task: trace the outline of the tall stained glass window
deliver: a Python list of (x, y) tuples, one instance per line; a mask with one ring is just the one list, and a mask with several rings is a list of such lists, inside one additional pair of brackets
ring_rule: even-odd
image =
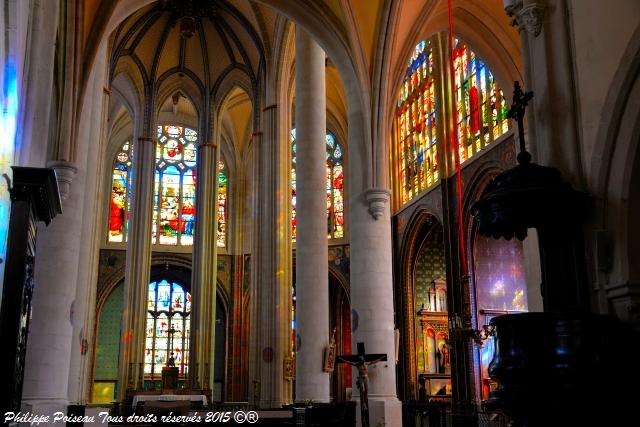
[(422, 40), (415, 48), (413, 54), (408, 62), (405, 79), (401, 88), (397, 103), (396, 116), (396, 132), (397, 142), (395, 154), (398, 160), (399, 186), (401, 197), (401, 202), (405, 203), (437, 182), (439, 174), (437, 148), (437, 134), (436, 127), (437, 121), (433, 53), (431, 42)]
[(508, 109), (502, 91), (499, 87), (493, 75), (486, 65), (465, 43), (456, 39), (453, 54), (454, 69), (455, 103), (457, 122), (458, 147), (461, 163), (471, 157), (492, 141), (509, 130), (509, 121), (506, 117)]
[(156, 151), (156, 166), (154, 192), (153, 232), (153, 240), (155, 244), (178, 245), (192, 245), (195, 219), (196, 172), (197, 132), (192, 129), (175, 125), (158, 126), (158, 139)]
[(228, 173), (224, 161), (220, 160), (218, 164), (218, 214), (217, 219), (218, 223), (217, 230), (217, 243), (218, 247), (226, 247), (227, 215), (228, 187)]
[[(326, 146), (326, 186), (327, 208), (327, 234), (329, 239), (334, 238), (340, 238), (344, 236), (344, 152), (342, 147), (336, 140), (332, 133), (327, 133), (325, 138)], [(291, 177), (292, 205), (291, 222), (292, 220), (292, 237), (295, 242), (296, 236), (296, 204), (297, 200), (296, 195), (296, 131), (294, 127), (291, 131), (292, 160)]]
[(109, 211), (109, 227), (108, 238), (109, 242), (126, 242), (127, 234), (129, 212), (129, 208), (131, 200), (132, 167), (133, 145), (129, 140), (122, 144), (115, 157), (113, 165), (112, 178), (112, 186)]
[(176, 283), (171, 283), (164, 279), (158, 282), (149, 283), (148, 294), (148, 306), (145, 346), (145, 359), (144, 370), (145, 376), (152, 378), (160, 378), (162, 369), (167, 364), (168, 358), (173, 357), (180, 376), (186, 376), (188, 368), (190, 326), (191, 296), (183, 287)]

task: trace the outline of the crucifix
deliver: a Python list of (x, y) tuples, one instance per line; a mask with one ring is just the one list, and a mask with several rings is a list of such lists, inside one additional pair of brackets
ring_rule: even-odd
[(527, 152), (525, 147), (524, 128), (523, 122), (527, 105), (533, 96), (533, 92), (523, 92), (518, 81), (515, 81), (514, 85), (513, 100), (512, 106), (507, 113), (507, 117), (516, 121), (518, 126), (520, 151), (517, 157), (518, 163), (522, 164), (531, 162), (531, 155)]
[(369, 427), (368, 389), (368, 366), (381, 361), (387, 361), (387, 354), (365, 354), (365, 344), (360, 341), (357, 345), (357, 354), (353, 355), (343, 355), (337, 356), (336, 361), (339, 363), (345, 363), (357, 367), (358, 373), (357, 385), (360, 392), (361, 420), (362, 427)]
[(167, 366), (172, 367), (176, 366), (175, 365), (175, 361), (173, 349), (173, 337), (176, 332), (178, 332), (174, 327), (172, 323), (170, 323), (170, 327), (167, 332), (168, 332), (169, 338), (169, 347), (168, 349), (170, 353), (170, 357), (167, 360)]

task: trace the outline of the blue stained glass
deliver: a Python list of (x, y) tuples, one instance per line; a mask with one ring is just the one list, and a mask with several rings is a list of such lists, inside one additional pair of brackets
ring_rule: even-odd
[(421, 165), (422, 165), (424, 158), (424, 156), (423, 149), (420, 149), (420, 151), (418, 155), (418, 164)]
[(340, 146), (337, 146), (334, 152), (334, 156), (336, 159), (340, 159), (342, 156), (342, 152)]
[(326, 135), (326, 143), (329, 147), (333, 148), (335, 145), (335, 140), (332, 134), (328, 133)]

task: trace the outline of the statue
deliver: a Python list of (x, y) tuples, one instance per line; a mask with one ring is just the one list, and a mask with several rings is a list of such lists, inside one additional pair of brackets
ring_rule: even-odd
[(357, 385), (360, 392), (361, 422), (362, 427), (369, 427), (368, 393), (368, 366), (378, 362), (387, 360), (387, 354), (365, 354), (364, 343), (357, 343), (357, 355), (339, 355), (336, 360), (340, 363), (345, 363), (354, 366), (358, 369), (358, 374)]
[(331, 373), (334, 371), (336, 354), (336, 345), (335, 338), (336, 330), (334, 327), (331, 339), (328, 346), (325, 349), (325, 353), (324, 364), (323, 371)]
[(449, 351), (447, 346), (445, 342), (442, 345), (441, 356), (442, 354), (442, 360), (443, 372), (447, 373), (446, 372), (450, 367), (450, 362)]
[(174, 354), (172, 351), (171, 354), (169, 358), (168, 359), (167, 366), (171, 367), (175, 367), (175, 361)]

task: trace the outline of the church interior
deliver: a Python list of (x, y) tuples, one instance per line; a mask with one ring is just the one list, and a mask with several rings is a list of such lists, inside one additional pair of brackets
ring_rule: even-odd
[[(632, 413), (639, 375), (640, 291), (640, 3), (636, 0), (69, 0), (0, 0), (0, 256), (1, 414), (6, 425), (28, 425), (36, 417), (63, 414), (68, 425), (125, 425), (130, 415), (144, 416), (129, 425), (155, 425), (166, 412), (183, 416), (230, 411), (233, 425), (470, 426), (631, 425), (621, 420)], [(211, 422), (203, 419), (181, 419), (183, 425)]]

